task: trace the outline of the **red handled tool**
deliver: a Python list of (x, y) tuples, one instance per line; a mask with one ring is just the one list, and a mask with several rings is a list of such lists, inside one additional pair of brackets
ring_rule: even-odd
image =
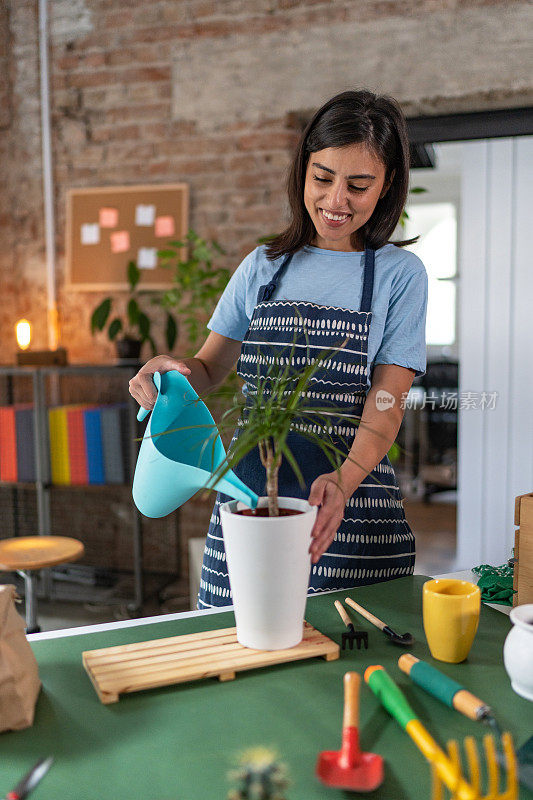
[(319, 754), (316, 767), (316, 773), (319, 779), (328, 786), (357, 791), (372, 791), (382, 784), (384, 776), (383, 758), (377, 754), (360, 752), (359, 743), (359, 697), (361, 678), (357, 672), (347, 672), (344, 677), (344, 710), (342, 740), (342, 749), (338, 751), (325, 751)]

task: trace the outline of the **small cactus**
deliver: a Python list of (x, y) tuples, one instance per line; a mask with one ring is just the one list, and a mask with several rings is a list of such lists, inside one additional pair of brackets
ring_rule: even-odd
[(284, 792), (288, 785), (287, 770), (286, 765), (280, 762), (276, 751), (265, 747), (258, 746), (244, 751), (238, 758), (238, 768), (227, 774), (230, 780), (238, 783), (238, 787), (229, 792), (226, 800), (286, 800)]

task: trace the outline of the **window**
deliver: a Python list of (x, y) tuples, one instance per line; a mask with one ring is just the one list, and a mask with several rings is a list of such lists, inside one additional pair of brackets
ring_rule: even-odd
[(408, 218), (401, 234), (404, 239), (420, 235), (418, 242), (405, 248), (412, 251), (423, 261), (428, 273), (428, 308), (426, 334), (428, 346), (452, 346), (456, 340), (456, 293), (457, 261), (457, 216), (455, 204), (448, 202), (413, 204), (406, 207)]

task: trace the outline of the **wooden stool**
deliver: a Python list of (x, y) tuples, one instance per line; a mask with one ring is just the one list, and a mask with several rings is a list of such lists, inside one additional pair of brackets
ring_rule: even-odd
[(26, 633), (40, 632), (40, 628), (37, 623), (37, 602), (35, 590), (33, 571), (77, 560), (84, 555), (84, 545), (79, 541), (73, 538), (58, 536), (31, 536), (11, 538), (0, 540), (0, 571), (15, 571), (25, 579)]

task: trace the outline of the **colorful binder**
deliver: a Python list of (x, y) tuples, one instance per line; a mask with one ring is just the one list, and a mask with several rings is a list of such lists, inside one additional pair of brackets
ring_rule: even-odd
[(68, 444), (67, 409), (64, 406), (63, 407), (50, 408), (48, 413), (49, 417), (50, 461), (52, 483), (60, 485), (66, 485), (70, 484), (70, 466)]
[(16, 454), (17, 466), (17, 480), (21, 482), (34, 482), (36, 478), (35, 453), (34, 430), (34, 411), (32, 405), (28, 404), (15, 407)]
[(17, 482), (17, 456), (16, 437), (15, 410), (13, 406), (0, 407), (0, 480), (8, 482)]
[(70, 480), (73, 485), (87, 485), (89, 481), (87, 463), (87, 455), (84, 416), (85, 406), (74, 406), (67, 409), (67, 421), (68, 443), (70, 470)]
[(88, 409), (83, 411), (84, 419), (88, 477), (89, 484), (105, 484), (105, 479), (104, 462), (102, 442), (101, 421), (101, 409), (97, 408)]
[(122, 418), (127, 408), (124, 404), (101, 407), (101, 426), (102, 442), (105, 477), (105, 482), (112, 484), (122, 484), (126, 482), (126, 475), (124, 459), (123, 425)]

